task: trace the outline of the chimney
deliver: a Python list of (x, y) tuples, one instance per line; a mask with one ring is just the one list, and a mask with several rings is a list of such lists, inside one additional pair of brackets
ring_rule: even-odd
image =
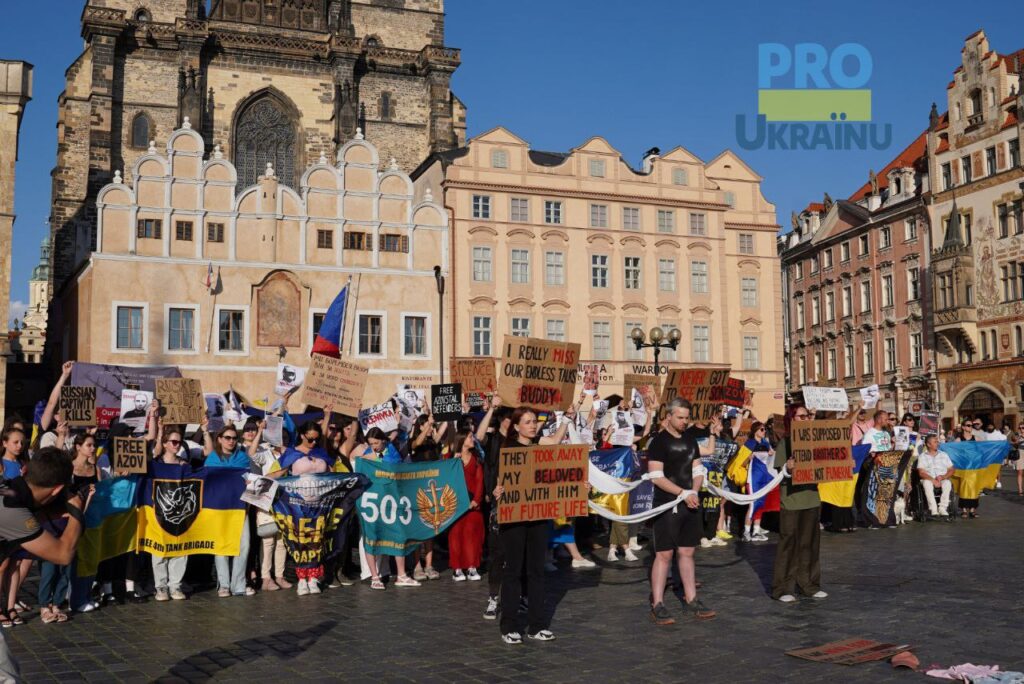
[(660, 155), (660, 149), (657, 147), (653, 147), (644, 153), (642, 160), (642, 169), (643, 173), (648, 174), (653, 170), (653, 163)]
[(872, 193), (867, 196), (867, 209), (872, 212), (873, 212), (879, 209), (881, 205), (881, 198), (880, 193), (878, 194)]

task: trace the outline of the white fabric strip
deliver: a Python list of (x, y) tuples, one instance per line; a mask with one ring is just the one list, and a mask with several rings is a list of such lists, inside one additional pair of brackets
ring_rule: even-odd
[(758, 491), (750, 494), (743, 494), (724, 490), (708, 482), (704, 482), (706, 486), (711, 493), (739, 505), (747, 505), (756, 501), (764, 496), (773, 489), (778, 486), (782, 479), (789, 475), (784, 466), (781, 471), (777, 473), (773, 479)]

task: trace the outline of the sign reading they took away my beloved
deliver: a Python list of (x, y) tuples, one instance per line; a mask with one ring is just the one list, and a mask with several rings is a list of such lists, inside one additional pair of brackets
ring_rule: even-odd
[(816, 483), (849, 481), (853, 476), (854, 461), (852, 457), (851, 428), (849, 421), (843, 420), (792, 421), (790, 428), (792, 455), (796, 463), (794, 470), (791, 474), (793, 485)]
[(507, 406), (525, 406), (546, 411), (563, 411), (573, 402), (578, 371), (580, 345), (576, 343), (567, 343), (505, 335), (503, 345), (503, 353), (498, 376), (498, 394)]
[(370, 487), (359, 499), (358, 506), (362, 524), (363, 543), (366, 553), (399, 556), (404, 556), (422, 542), (433, 538), (446, 529), (469, 509), (470, 503), (461, 458), (433, 462), (413, 463), (387, 463), (360, 458), (355, 460), (355, 472), (370, 478)]
[(588, 514), (588, 493), (589, 445), (539, 445), (538, 446), (505, 448), (500, 451), (498, 483), (504, 490), (498, 505), (498, 523), (507, 523), (584, 516)]

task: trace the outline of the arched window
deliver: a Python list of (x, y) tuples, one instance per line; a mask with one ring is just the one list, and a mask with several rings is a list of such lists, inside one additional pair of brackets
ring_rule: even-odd
[(151, 130), (150, 122), (148, 116), (144, 113), (138, 113), (132, 121), (131, 134), (131, 146), (137, 148), (147, 148), (149, 143)]
[(246, 187), (255, 184), (259, 176), (264, 173), (268, 162), (272, 164), (279, 182), (295, 188), (295, 169), (299, 167), (296, 158), (298, 147), (297, 122), (298, 118), (293, 107), (274, 92), (265, 91), (252, 97), (240, 106), (234, 123), (233, 142), (234, 163), (237, 170), (239, 187)]
[(147, 22), (151, 21), (151, 17), (150, 13), (147, 9), (143, 8), (139, 8), (134, 15), (134, 20), (137, 22)]

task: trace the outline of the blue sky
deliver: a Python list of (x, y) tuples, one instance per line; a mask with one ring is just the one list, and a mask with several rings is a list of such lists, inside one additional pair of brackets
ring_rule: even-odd
[[(919, 3), (861, 1), (856, 3), (734, 1), (711, 3), (656, 1), (625, 3), (602, 0), (517, 0), (447, 0), (447, 44), (462, 49), (462, 63), (453, 80), (453, 89), (468, 106), (470, 136), (503, 124), (538, 149), (565, 151), (594, 135), (603, 136), (636, 166), (643, 151), (655, 145), (666, 151), (680, 144), (706, 161), (730, 147), (765, 179), (764, 193), (777, 206), (779, 223), (788, 227), (790, 213), (829, 193), (835, 198), (848, 196), (867, 179), (868, 168), (880, 169), (925, 127), (932, 100), (944, 109), (945, 91), (966, 36), (984, 27), (993, 49), (1004, 54), (1024, 47), (1019, 27), (1020, 4), (1006, 0), (977, 4), (932, 1), (922, 13)], [(736, 142), (735, 117), (757, 111), (757, 45), (768, 42), (788, 44), (817, 42), (830, 49), (847, 41), (863, 44), (873, 57), (873, 121), (893, 124), (893, 146), (887, 151), (742, 151)], [(45, 3), (4, 3), (5, 20), (0, 27), (1, 58), (28, 60), (35, 65), (35, 92), (23, 124), (17, 177), (11, 301), (27, 302), (27, 281), (37, 260), (50, 203), (50, 172), (56, 160), (56, 100), (64, 85), (64, 71), (80, 51), (80, 0), (57, 0)], [(25, 305), (15, 303), (10, 315), (20, 317)]]

